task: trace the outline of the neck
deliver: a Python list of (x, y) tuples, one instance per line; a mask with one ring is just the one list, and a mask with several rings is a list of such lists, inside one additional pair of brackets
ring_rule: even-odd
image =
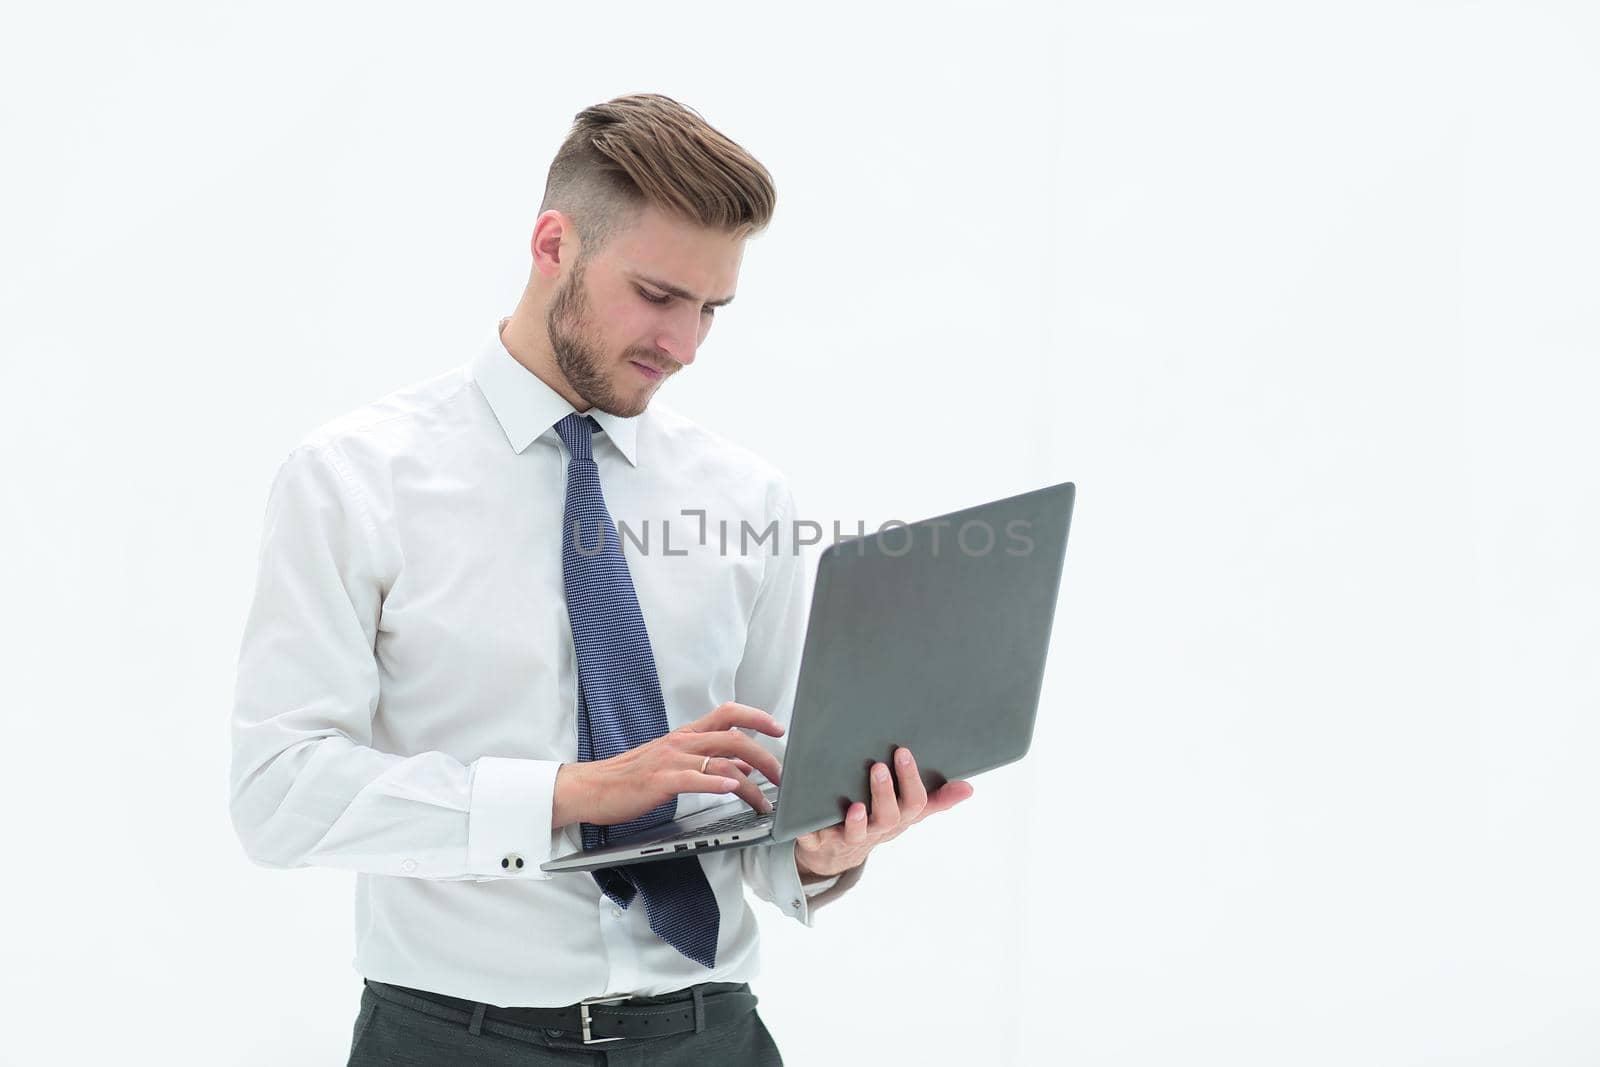
[(572, 387), (556, 365), (547, 334), (542, 325), (542, 317), (520, 301), (514, 313), (501, 323), (499, 329), (501, 341), (509, 354), (521, 365), (564, 398), (580, 413), (587, 412), (591, 407)]

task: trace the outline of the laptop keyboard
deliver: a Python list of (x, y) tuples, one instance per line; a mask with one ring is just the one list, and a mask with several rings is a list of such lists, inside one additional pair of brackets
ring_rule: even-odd
[(667, 839), (671, 841), (702, 838), (710, 834), (719, 834), (756, 826), (774, 817), (776, 812), (776, 804), (770, 812), (762, 812), (747, 808), (743, 811), (698, 827), (691, 831), (684, 832)]

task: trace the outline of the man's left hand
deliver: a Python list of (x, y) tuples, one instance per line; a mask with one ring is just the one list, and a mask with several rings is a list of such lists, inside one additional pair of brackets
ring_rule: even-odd
[(796, 840), (795, 860), (801, 876), (827, 877), (858, 866), (875, 846), (898, 836), (911, 826), (932, 814), (947, 810), (973, 794), (973, 787), (964, 780), (948, 781), (929, 798), (909, 749), (901, 747), (894, 752), (901, 792), (897, 799), (893, 782), (884, 763), (875, 764), (870, 775), (871, 809), (869, 821), (867, 804), (851, 803), (843, 824), (800, 835)]

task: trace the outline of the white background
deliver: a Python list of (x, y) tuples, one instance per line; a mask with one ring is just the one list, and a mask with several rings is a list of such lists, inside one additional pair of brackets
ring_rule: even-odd
[(812, 519), (911, 520), (1070, 478), (1080, 490), (1042, 708), (1029, 758), (975, 780), (975, 797), (879, 851), (864, 882), (803, 930), (765, 905), (761, 1011), (791, 1062), (1130, 1065), (1576, 1065), (1600, 1062), (1600, 862), (1597, 858), (1597, 352), (1599, 20), (1582, 3), (1092, 4), (297, 6), (57, 4), (9, 14), (0, 42), (5, 470), (5, 954), (0, 1062), (344, 1063), (358, 1000), (348, 873), (254, 868), (231, 833), (226, 795), (231, 684), (271, 472), (304, 432), (384, 392), (458, 364), (519, 295), (547, 165), (577, 110), (628, 91), (662, 91), (694, 107), (770, 167), (780, 192), (774, 226), (748, 245), (735, 304), (662, 398), (779, 464)]

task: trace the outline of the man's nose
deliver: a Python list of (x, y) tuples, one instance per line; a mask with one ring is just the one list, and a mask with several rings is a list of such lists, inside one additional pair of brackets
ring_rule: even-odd
[(680, 334), (659, 337), (655, 357), (659, 363), (669, 364), (669, 370), (677, 370), (671, 364), (691, 365), (694, 361), (698, 338), (692, 335), (686, 338)]
[(672, 318), (671, 327), (658, 338), (658, 351), (661, 356), (684, 366), (692, 364), (699, 341), (701, 324), (697, 313), (693, 308), (685, 307), (684, 313)]

